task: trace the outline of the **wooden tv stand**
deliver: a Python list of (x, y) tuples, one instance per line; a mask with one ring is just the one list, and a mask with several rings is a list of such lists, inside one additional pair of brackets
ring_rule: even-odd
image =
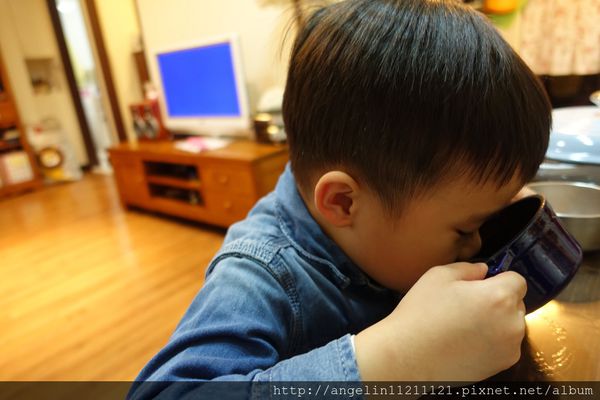
[(248, 212), (259, 199), (273, 189), (288, 160), (287, 146), (259, 144), (251, 141), (236, 141), (221, 149), (193, 153), (177, 150), (171, 140), (162, 142), (141, 142), (137, 144), (121, 144), (109, 150), (121, 201), (124, 206), (134, 206), (175, 216), (225, 227), (244, 218)]

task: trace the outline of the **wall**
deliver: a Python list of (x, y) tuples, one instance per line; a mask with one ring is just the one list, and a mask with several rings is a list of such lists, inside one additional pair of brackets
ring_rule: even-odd
[(142, 97), (142, 90), (139, 84), (134, 59), (132, 55), (139, 43), (140, 33), (134, 0), (94, 0), (106, 49), (122, 116), (128, 138), (133, 141), (135, 136), (133, 129), (133, 125), (129, 110), (129, 104), (140, 101)]
[[(63, 130), (74, 148), (78, 162), (82, 165), (87, 164), (88, 161), (73, 104), (68, 89), (58, 49), (47, 8), (45, 0), (0, 0), (0, 49), (4, 59), (17, 106), (23, 123), (27, 125), (32, 125), (47, 117), (54, 117), (61, 123)], [(52, 60), (56, 86), (49, 94), (35, 94), (30, 81), (26, 64), (26, 58), (44, 58)]]
[(520, 52), (520, 43), (521, 21), (521, 17), (520, 12), (514, 16), (509, 24), (496, 25), (496, 27), (500, 32), (506, 41), (512, 46), (515, 51)]
[[(293, 18), (292, 0), (135, 0), (137, 4), (141, 24), (140, 29), (145, 43), (146, 55), (150, 59), (152, 50), (179, 43), (184, 43), (225, 33), (236, 32), (240, 37), (251, 110), (254, 111), (261, 93), (273, 86), (281, 86), (285, 84), (289, 50), (295, 31), (291, 30), (284, 44), (283, 40)], [(519, 14), (509, 25), (498, 27), (506, 40), (518, 51), (518, 40), (521, 27)], [(333, 1), (319, 1), (308, 0), (304, 2), (319, 4)], [(96, 0), (100, 3), (118, 2), (119, 0)], [(122, 39), (125, 44), (130, 38), (125, 34)], [(133, 0), (120, 0), (128, 5)]]
[(180, 43), (184, 44), (199, 39), (230, 33), (237, 33), (240, 38), (243, 65), (245, 72), (251, 112), (254, 112), (260, 95), (272, 86), (283, 86), (285, 82), (287, 66), (288, 49), (294, 36), (292, 31), (285, 48), (281, 51), (284, 34), (292, 18), (291, 1), (225, 0), (137, 0), (147, 58), (151, 57), (152, 50)]

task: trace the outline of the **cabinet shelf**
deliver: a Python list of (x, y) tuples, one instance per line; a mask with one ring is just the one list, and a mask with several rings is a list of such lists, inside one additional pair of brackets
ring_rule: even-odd
[(160, 198), (172, 200), (194, 206), (203, 205), (203, 200), (199, 191), (197, 190), (162, 185), (162, 184), (149, 183), (149, 193), (152, 198)]
[(35, 155), (28, 143), (19, 116), (18, 110), (12, 98), (8, 78), (5, 72), (3, 61), (0, 55), (0, 198), (10, 195), (38, 188), (43, 184), (36, 162)]
[(40, 185), (39, 179), (34, 179), (29, 181), (21, 182), (16, 184), (12, 184), (5, 186), (0, 186), (0, 197), (7, 195), (9, 195), (26, 191), (38, 188)]
[(192, 190), (201, 188), (201, 182), (198, 180), (188, 180), (157, 175), (146, 175), (146, 181), (149, 183), (161, 185), (166, 186), (170, 186), (184, 189), (188, 189)]
[(144, 161), (146, 174), (149, 176), (162, 177), (169, 178), (181, 181), (189, 181), (198, 180), (198, 172), (196, 166), (189, 164), (168, 162), (152, 160), (153, 161)]
[(0, 151), (9, 150), (15, 150), (22, 149), (23, 147), (21, 143), (17, 142), (11, 142), (3, 140), (0, 140)]

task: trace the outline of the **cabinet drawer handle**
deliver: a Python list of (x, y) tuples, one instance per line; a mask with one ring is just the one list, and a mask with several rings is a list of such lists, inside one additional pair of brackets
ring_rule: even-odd
[(225, 201), (223, 204), (224, 209), (227, 210), (231, 210), (233, 207), (233, 203), (230, 201)]

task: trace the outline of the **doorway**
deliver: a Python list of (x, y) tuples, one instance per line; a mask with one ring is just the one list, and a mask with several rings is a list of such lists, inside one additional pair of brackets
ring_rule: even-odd
[(111, 172), (107, 149), (122, 140), (122, 123), (116, 98), (106, 55), (94, 10), (89, 10), (88, 6), (94, 7), (93, 1), (83, 2), (83, 0), (47, 0), (47, 2), (71, 93), (92, 170), (101, 173)]

